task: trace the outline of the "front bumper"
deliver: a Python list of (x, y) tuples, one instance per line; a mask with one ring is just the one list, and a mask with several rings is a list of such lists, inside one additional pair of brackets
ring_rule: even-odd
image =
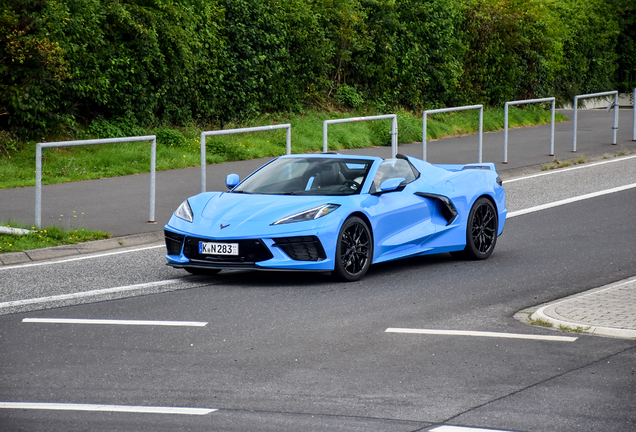
[[(237, 239), (225, 238), (221, 239), (193, 236), (174, 230), (167, 226), (164, 232), (166, 244), (168, 265), (179, 268), (243, 269), (276, 270), (331, 271), (334, 267), (333, 256), (334, 256), (335, 239), (327, 244), (334, 245), (332, 248), (324, 247), (330, 236), (319, 237), (316, 232), (301, 236), (296, 235), (280, 236), (269, 238), (245, 238)], [(239, 247), (239, 256), (201, 254), (199, 250), (199, 242), (237, 243)]]

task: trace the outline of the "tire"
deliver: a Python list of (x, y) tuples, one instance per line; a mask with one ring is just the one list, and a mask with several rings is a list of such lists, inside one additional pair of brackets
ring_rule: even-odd
[(373, 246), (371, 232), (365, 221), (360, 218), (354, 216), (346, 220), (341, 229), (337, 241), (335, 258), (334, 273), (337, 279), (350, 282), (359, 280), (366, 274), (371, 264), (373, 253)]
[(217, 269), (197, 268), (184, 268), (185, 270), (191, 274), (198, 275), (213, 275), (218, 274), (221, 270), (222, 269)]
[(492, 202), (486, 198), (481, 197), (476, 201), (470, 211), (467, 223), (466, 236), (466, 246), (463, 251), (453, 252), (452, 255), (457, 258), (480, 260), (487, 259), (493, 252), (497, 242), (498, 226), (498, 214)]

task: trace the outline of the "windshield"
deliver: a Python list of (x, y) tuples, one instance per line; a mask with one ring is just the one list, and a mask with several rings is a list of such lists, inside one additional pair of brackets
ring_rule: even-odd
[(234, 193), (304, 195), (347, 195), (358, 194), (372, 164), (373, 160), (308, 157), (295, 157), (293, 158), (280, 158), (262, 168), (231, 191)]

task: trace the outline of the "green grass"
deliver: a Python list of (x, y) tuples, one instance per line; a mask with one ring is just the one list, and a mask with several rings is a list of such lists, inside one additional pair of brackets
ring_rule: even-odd
[(546, 327), (553, 327), (553, 324), (550, 322), (540, 318), (533, 320), (529, 319), (530, 324), (535, 325)]
[[(542, 165), (540, 170), (544, 171), (557, 169), (585, 163), (589, 162), (589, 160), (584, 154), (575, 158), (570, 159), (561, 161), (555, 158), (551, 163)], [(619, 157), (635, 153), (634, 151), (630, 152), (624, 149), (620, 149), (615, 155), (614, 153), (613, 157)], [(606, 160), (613, 156), (606, 153), (602, 157), (602, 159)]]
[[(111, 144), (49, 149), (43, 149), (43, 184), (49, 184), (134, 174), (150, 171), (150, 143)], [(210, 164), (282, 155), (286, 152), (285, 129), (272, 131), (208, 137), (206, 150), (206, 162)], [(303, 114), (271, 114), (240, 124), (226, 124), (224, 129), (291, 123), (292, 153), (321, 152), (323, 120), (373, 115), (377, 113), (364, 111), (350, 112), (329, 112), (309, 111)], [(185, 128), (135, 128), (136, 134), (157, 135), (157, 171), (200, 166), (200, 130), (218, 130), (218, 126), (193, 126)], [(373, 146), (390, 146), (390, 120), (381, 120), (331, 125), (328, 130), (329, 150), (352, 149)], [(12, 154), (0, 156), (0, 188), (8, 188), (35, 185), (35, 142), (17, 144), (19, 151)], [(476, 133), (478, 129), (478, 110), (472, 110), (432, 115), (428, 116), (427, 138), (432, 139)], [(533, 106), (523, 109), (511, 107), (509, 111), (509, 127), (517, 127), (548, 123), (550, 119), (550, 111)], [(398, 134), (400, 143), (422, 142), (422, 118), (401, 110), (398, 114)], [(504, 113), (502, 109), (486, 109), (484, 113), (484, 132), (503, 129)], [(74, 138), (64, 137), (48, 137), (49, 141), (76, 139), (105, 138), (110, 136), (96, 136), (85, 131)], [(108, 123), (100, 119), (102, 130), (107, 130)], [(563, 121), (567, 118), (557, 113), (557, 121)]]
[(581, 333), (585, 333), (590, 329), (589, 325), (588, 327), (584, 327), (578, 326), (575, 328), (567, 326), (560, 324), (559, 327), (560, 330), (566, 332)]
[(22, 228), (32, 230), (30, 234), (20, 235), (0, 234), (0, 253), (18, 252), (21, 251), (68, 244), (75, 244), (88, 241), (106, 239), (111, 237), (109, 233), (91, 230), (87, 230), (82, 228), (66, 230), (58, 226), (53, 225), (41, 230), (37, 230), (32, 227), (10, 221), (0, 225), (5, 227)]

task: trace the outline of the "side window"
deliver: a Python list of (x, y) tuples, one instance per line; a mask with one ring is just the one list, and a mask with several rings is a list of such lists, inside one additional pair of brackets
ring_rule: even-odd
[(403, 159), (386, 159), (379, 168), (374, 179), (374, 184), (376, 189), (379, 189), (380, 185), (385, 181), (394, 178), (405, 178), (405, 183), (409, 183), (417, 178), (416, 174), (417, 172), (407, 160)]

